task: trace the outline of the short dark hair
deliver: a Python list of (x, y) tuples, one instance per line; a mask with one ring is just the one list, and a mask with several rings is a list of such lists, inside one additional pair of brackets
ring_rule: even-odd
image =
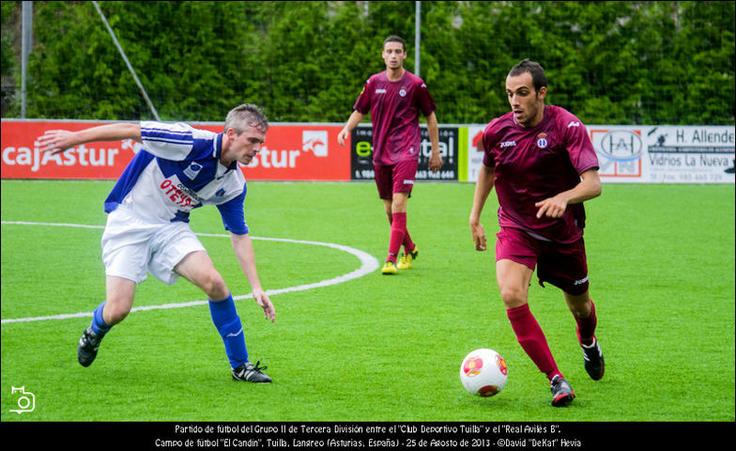
[(527, 72), (531, 74), (534, 87), (537, 92), (543, 87), (547, 87), (548, 83), (543, 67), (538, 63), (527, 58), (514, 65), (508, 74), (511, 77), (517, 76)]
[(268, 129), (268, 121), (262, 110), (257, 106), (253, 104), (242, 104), (232, 109), (228, 114), (225, 121), (224, 130), (227, 131), (227, 129), (232, 128), (236, 130), (238, 134), (243, 133), (246, 127), (258, 128), (264, 132)]
[(402, 48), (405, 53), (406, 51), (406, 45), (404, 39), (397, 35), (390, 35), (385, 39), (383, 44), (385, 48), (385, 44), (389, 42), (398, 42), (402, 44)]

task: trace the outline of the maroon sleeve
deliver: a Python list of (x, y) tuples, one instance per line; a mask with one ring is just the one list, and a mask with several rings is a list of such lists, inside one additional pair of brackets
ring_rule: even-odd
[(415, 91), (415, 100), (417, 105), (424, 115), (428, 116), (435, 111), (436, 107), (433, 99), (425, 83), (421, 80), (419, 80)]
[(570, 115), (561, 126), (566, 127), (566, 146), (571, 163), (579, 175), (590, 169), (599, 169), (599, 164), (597, 156), (585, 126), (577, 117)]
[(366, 82), (361, 92), (356, 100), (354, 104), (353, 109), (363, 114), (367, 114), (370, 110), (371, 104), (371, 92), (370, 85), (371, 79), (369, 78)]
[(495, 167), (495, 161), (492, 154), (492, 150), (496, 143), (497, 139), (494, 132), (494, 127), (493, 127), (495, 120), (486, 126), (483, 132), (482, 139), (482, 144), (484, 153), (483, 162), (485, 166), (490, 168)]

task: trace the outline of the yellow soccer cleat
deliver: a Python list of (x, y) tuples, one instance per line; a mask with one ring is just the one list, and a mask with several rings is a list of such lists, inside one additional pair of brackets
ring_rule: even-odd
[(413, 251), (409, 252), (408, 254), (404, 253), (400, 259), (397, 266), (401, 270), (411, 269), (413, 260), (417, 259), (418, 253), (418, 248), (419, 247), (415, 246)]
[(397, 274), (398, 270), (396, 266), (393, 262), (389, 261), (386, 261), (381, 271), (383, 275), (390, 275)]

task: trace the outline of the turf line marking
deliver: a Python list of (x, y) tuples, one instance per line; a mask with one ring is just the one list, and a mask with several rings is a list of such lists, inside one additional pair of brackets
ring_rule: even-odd
[[(379, 262), (375, 257), (363, 251), (343, 245), (332, 243), (281, 238), (257, 237), (250, 237), (254, 240), (279, 242), (327, 247), (349, 253), (359, 259), (361, 266), (353, 271), (333, 278), (311, 283), (286, 288), (266, 290), (266, 293), (271, 296), (320, 288), (344, 283), (364, 276), (375, 271), (379, 268)], [(2, 319), (0, 324), (54, 320), (61, 320), (75, 318), (92, 317), (92, 311), (75, 313), (23, 318)], [(173, 309), (205, 305), (209, 304), (207, 299), (194, 301), (147, 306), (141, 306), (132, 308), (131, 312)], [(92, 225), (61, 223), (29, 222), (25, 221), (0, 221), (4, 225), (19, 225), (99, 229), (105, 229), (100, 225)], [(216, 237), (229, 238), (229, 235), (221, 234), (197, 233), (197, 235), (205, 237)], [(251, 299), (253, 294), (233, 296), (233, 300)]]

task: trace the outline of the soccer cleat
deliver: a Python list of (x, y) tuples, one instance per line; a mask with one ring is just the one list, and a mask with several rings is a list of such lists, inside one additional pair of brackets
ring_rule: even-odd
[(551, 381), (551, 390), (553, 398), (551, 404), (555, 407), (562, 407), (571, 403), (575, 397), (573, 389), (565, 379), (559, 375), (556, 375)]
[(398, 263), (397, 268), (401, 270), (411, 269), (413, 260), (415, 260), (418, 256), (418, 248), (419, 247), (415, 246), (413, 251), (409, 252), (408, 254), (404, 253), (400, 259)]
[(585, 370), (594, 381), (600, 380), (604, 376), (605, 366), (604, 360), (600, 346), (596, 338), (595, 337), (593, 343), (589, 346), (581, 345), (583, 352)]
[(255, 365), (249, 362), (248, 362), (232, 370), (232, 376), (233, 380), (257, 383), (268, 383), (273, 382), (271, 378), (262, 372), (264, 370), (268, 368), (266, 366), (262, 367), (259, 367), (260, 361), (257, 361)]
[(79, 340), (77, 351), (79, 363), (84, 367), (88, 367), (92, 364), (96, 357), (102, 338), (94, 333), (94, 332), (91, 327), (85, 329)]
[(388, 275), (397, 274), (398, 270), (394, 262), (390, 261), (386, 261), (381, 271), (383, 275)]

